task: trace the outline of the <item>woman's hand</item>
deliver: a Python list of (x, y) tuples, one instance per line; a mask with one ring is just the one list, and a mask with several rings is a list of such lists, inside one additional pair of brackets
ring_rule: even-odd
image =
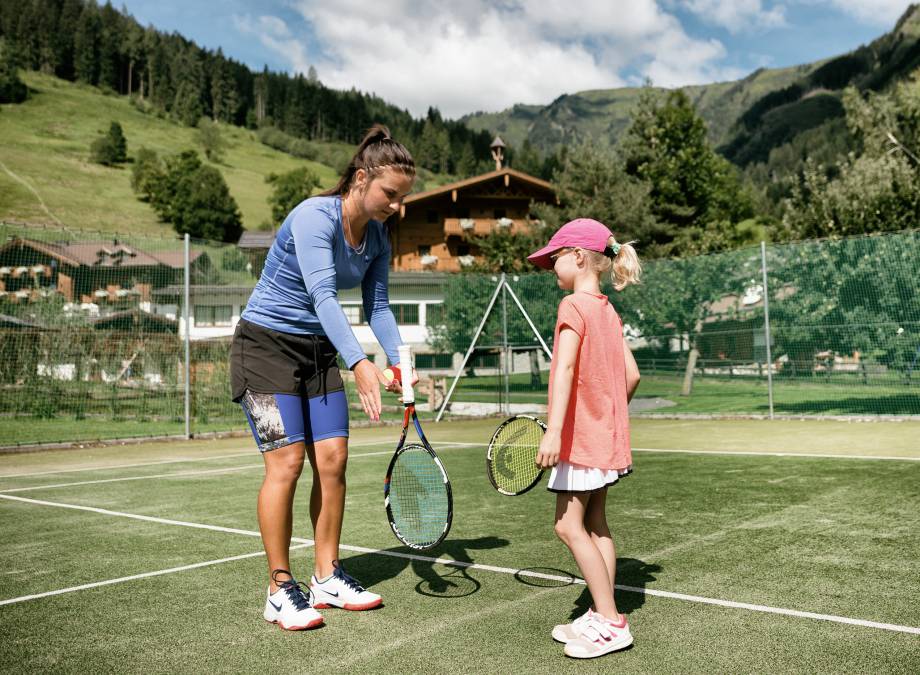
[(355, 377), (356, 389), (364, 411), (372, 421), (379, 421), (381, 410), (381, 402), (380, 385), (387, 383), (382, 371), (368, 359), (364, 358), (353, 367)]
[(542, 438), (536, 459), (536, 463), (540, 468), (545, 469), (551, 468), (557, 465), (559, 459), (561, 447), (561, 434), (547, 431)]
[[(401, 397), (402, 393), (402, 387), (400, 378), (394, 376), (393, 378), (388, 380), (386, 388), (388, 392), (394, 393)], [(413, 386), (419, 382), (419, 378), (416, 370), (413, 367), (411, 381)], [(394, 368), (401, 375), (402, 371), (398, 363)], [(392, 373), (393, 369), (387, 369)], [(386, 371), (384, 371), (386, 376)]]

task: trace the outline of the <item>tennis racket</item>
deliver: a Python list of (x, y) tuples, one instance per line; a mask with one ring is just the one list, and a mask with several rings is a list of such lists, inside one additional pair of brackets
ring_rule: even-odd
[[(449, 532), (452, 521), (452, 490), (447, 474), (440, 460), (424, 435), (415, 410), (414, 393), (411, 380), (412, 366), (410, 347), (399, 347), (400, 365), (407, 376), (402, 378), (403, 396), (405, 407), (402, 432), (396, 449), (388, 467), (384, 485), (384, 499), (388, 521), (397, 539), (413, 549), (428, 550), (442, 542)], [(406, 443), (410, 419), (420, 439), (420, 443)]]
[(546, 430), (545, 424), (537, 418), (525, 415), (517, 415), (504, 421), (494, 433), (488, 447), (486, 461), (488, 478), (495, 489), (502, 494), (512, 496), (524, 494), (540, 482), (544, 470), (535, 464), (541, 440)]

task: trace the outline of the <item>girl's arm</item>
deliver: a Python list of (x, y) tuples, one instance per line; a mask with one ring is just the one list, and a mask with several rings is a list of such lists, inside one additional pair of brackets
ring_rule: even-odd
[(547, 424), (547, 431), (542, 440), (536, 461), (541, 468), (549, 468), (558, 464), (561, 448), (561, 433), (570, 400), (575, 367), (581, 340), (580, 335), (570, 327), (565, 326), (561, 329), (558, 341), (558, 347), (554, 354), (555, 366), (552, 393), (553, 406)]
[(631, 401), (633, 395), (639, 384), (641, 378), (638, 367), (631, 350), (625, 338), (623, 338), (623, 345), (626, 368), (627, 402)]

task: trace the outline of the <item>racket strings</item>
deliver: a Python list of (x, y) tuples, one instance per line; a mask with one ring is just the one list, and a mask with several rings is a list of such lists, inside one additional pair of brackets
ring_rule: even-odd
[(390, 506), (394, 523), (404, 538), (418, 545), (424, 545), (438, 540), (444, 530), (448, 517), (450, 505), (442, 471), (430, 454), (422, 446), (410, 447), (404, 449), (397, 459), (391, 475), (389, 492)]
[(531, 486), (541, 473), (541, 469), (536, 465), (535, 460), (544, 432), (538, 424), (529, 419), (515, 419), (500, 430), (493, 441), (492, 458), (492, 477), (499, 488), (508, 492), (519, 492)]

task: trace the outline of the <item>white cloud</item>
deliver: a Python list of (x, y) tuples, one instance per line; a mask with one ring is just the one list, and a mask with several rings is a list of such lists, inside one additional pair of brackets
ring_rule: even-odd
[[(698, 40), (687, 35), (678, 21), (655, 0), (633, 0), (627, 3), (613, 3), (608, 0), (474, 0), (451, 4), (430, 0), (398, 0), (374, 4), (361, 0), (292, 0), (291, 5), (310, 25), (319, 45), (309, 53), (324, 55), (313, 60), (322, 81), (329, 86), (373, 92), (392, 103), (408, 108), (414, 115), (423, 115), (430, 105), (436, 105), (447, 118), (479, 110), (501, 110), (515, 103), (546, 103), (563, 93), (625, 85), (637, 72), (666, 87), (736, 77), (739, 72), (718, 67), (726, 53), (717, 40)], [(249, 22), (251, 34), (288, 59), (294, 70), (305, 71), (309, 64), (303, 46), (281, 22), (264, 17)]]
[(833, 6), (860, 20), (877, 25), (885, 26), (890, 28), (911, 4), (911, 0), (824, 0), (825, 3)]
[(688, 10), (699, 16), (708, 23), (723, 27), (733, 33), (746, 32), (754, 30), (774, 28), (785, 25), (785, 6), (777, 5), (767, 8), (761, 0), (685, 0), (681, 3)]
[(254, 18), (249, 16), (233, 15), (232, 19), (236, 29), (245, 36), (254, 36), (267, 48), (280, 56), (290, 63), (293, 71), (307, 73), (310, 65), (306, 47), (301, 40), (295, 38), (286, 24), (279, 18), (272, 16), (261, 16)]

